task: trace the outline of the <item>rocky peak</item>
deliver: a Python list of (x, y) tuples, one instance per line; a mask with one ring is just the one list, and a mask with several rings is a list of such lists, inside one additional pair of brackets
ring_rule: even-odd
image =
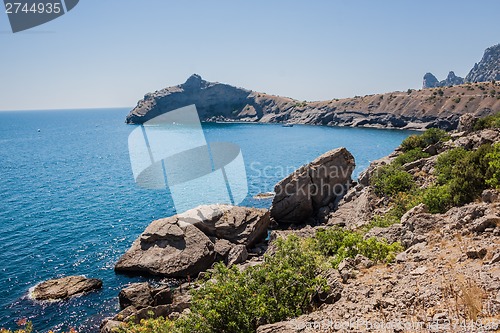
[(486, 49), (482, 58), (480, 62), (475, 64), (473, 68), (466, 77), (466, 82), (484, 82), (494, 80), (500, 80), (500, 44), (495, 45)]
[(464, 83), (464, 78), (459, 77), (455, 75), (454, 71), (450, 71), (446, 79), (441, 81), (437, 81), (439, 80), (431, 73), (427, 73), (424, 75), (423, 86), (424, 90), (426, 88), (443, 87), (462, 84)]
[(429, 72), (425, 74), (423, 80), (423, 88), (431, 88), (436, 87), (439, 83), (438, 79), (431, 73)]
[(486, 49), (480, 62), (475, 64), (468, 74), (465, 78), (466, 79), (456, 76), (454, 72), (450, 71), (446, 80), (438, 81), (435, 76), (430, 73), (425, 73), (423, 83), (423, 88), (429, 88), (449, 86), (462, 84), (465, 82), (488, 82), (494, 80), (500, 81), (500, 43)]
[(193, 90), (200, 89), (206, 86), (208, 83), (207, 81), (203, 80), (201, 76), (197, 74), (193, 74), (187, 79), (185, 83), (180, 86), (185, 90)]
[(452, 71), (450, 71), (445, 81), (447, 86), (452, 85), (456, 85), (463, 84), (464, 82), (464, 78), (463, 78), (456, 76), (454, 72)]

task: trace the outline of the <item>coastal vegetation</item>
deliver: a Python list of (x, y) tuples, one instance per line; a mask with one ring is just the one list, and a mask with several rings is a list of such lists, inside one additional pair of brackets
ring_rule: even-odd
[(249, 267), (243, 270), (236, 266), (228, 267), (221, 263), (216, 264), (211, 272), (200, 282), (200, 286), (192, 291), (193, 298), (190, 313), (174, 321), (162, 318), (143, 320), (138, 324), (130, 322), (119, 330), (124, 333), (155, 332), (180, 332), (184, 333), (199, 332), (254, 332), (258, 326), (295, 317), (311, 311), (318, 305), (315, 301), (318, 295), (330, 291), (324, 273), (330, 269), (335, 268), (346, 258), (352, 258), (360, 254), (376, 262), (390, 262), (402, 248), (399, 243), (388, 244), (387, 242), (373, 238), (364, 239), (363, 234), (337, 228), (319, 229), (315, 236), (306, 238), (291, 235), (286, 238), (278, 238), (273, 244), (274, 249), (273, 254), (266, 255), (262, 264)]
[[(392, 163), (381, 167), (370, 181), (378, 196), (387, 198), (391, 203), (389, 211), (383, 215), (375, 215), (370, 226), (386, 227), (398, 222), (404, 214), (410, 209), (421, 203), (425, 204), (431, 213), (443, 213), (452, 207), (462, 206), (478, 198), (483, 190), (487, 188), (500, 188), (500, 143), (481, 145), (477, 150), (467, 150), (461, 147), (450, 149), (437, 156), (434, 175), (435, 181), (429, 186), (419, 186), (413, 174), (405, 170), (405, 164), (432, 156), (426, 150), (429, 146), (445, 142), (450, 139), (449, 133), (438, 129), (430, 129), (420, 135), (413, 135), (404, 140), (401, 145), (402, 153), (395, 158)], [(476, 120), (474, 129), (500, 128), (500, 113)]]

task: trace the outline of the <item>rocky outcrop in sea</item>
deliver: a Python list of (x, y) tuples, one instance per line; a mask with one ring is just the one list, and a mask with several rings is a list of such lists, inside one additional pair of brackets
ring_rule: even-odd
[(81, 276), (69, 276), (60, 278), (48, 280), (36, 285), (31, 293), (31, 297), (35, 300), (46, 301), (54, 301), (63, 300), (74, 296), (78, 296), (88, 292), (100, 289), (102, 286), (102, 281), (98, 279), (88, 278)]

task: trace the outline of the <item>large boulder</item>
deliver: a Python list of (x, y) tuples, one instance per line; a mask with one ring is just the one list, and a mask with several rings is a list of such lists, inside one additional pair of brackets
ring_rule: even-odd
[(146, 274), (157, 275), (167, 277), (179, 277), (196, 276), (198, 273), (207, 269), (212, 265), (215, 259), (214, 245), (208, 237), (194, 225), (179, 220), (177, 216), (167, 218), (153, 221), (145, 230), (134, 242), (131, 247), (119, 260), (115, 266), (115, 271), (136, 274)]
[[(153, 221), (119, 260), (114, 268), (118, 272), (126, 272), (136, 274), (149, 274), (167, 277), (194, 277), (211, 266), (217, 260), (225, 260), (231, 248), (235, 245), (251, 246), (266, 236), (270, 220), (268, 211), (264, 209), (249, 208), (224, 205), (210, 205), (198, 207), (183, 213), (167, 218)], [(225, 240), (223, 245), (219, 240)]]
[(344, 148), (338, 148), (321, 155), (312, 162), (300, 168), (279, 182), (275, 187), (275, 195), (271, 209), (271, 216), (277, 223), (284, 224), (299, 224), (312, 217), (317, 213), (320, 208), (333, 204), (344, 195), (347, 189), (352, 184), (351, 175), (355, 167), (354, 158), (351, 153)]
[(268, 209), (262, 209), (224, 205), (204, 205), (190, 210), (184, 213), (177, 215), (179, 219), (192, 224), (209, 236), (227, 240), (232, 243), (237, 244), (242, 244), (250, 247), (266, 236), (270, 220)]
[(133, 306), (137, 308), (141, 308), (149, 306), (153, 303), (153, 299), (151, 293), (151, 288), (148, 282), (144, 282), (140, 283), (134, 283), (129, 285), (121, 290), (119, 294), (119, 298), (120, 308), (123, 309), (129, 306)]
[(90, 279), (83, 276), (68, 276), (62, 278), (49, 280), (38, 284), (34, 289), (31, 295), (34, 300), (60, 300), (102, 288), (102, 281), (98, 279)]

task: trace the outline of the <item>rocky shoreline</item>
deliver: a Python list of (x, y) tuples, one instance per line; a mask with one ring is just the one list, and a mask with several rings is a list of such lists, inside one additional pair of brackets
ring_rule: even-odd
[(434, 127), (450, 130), (456, 129), (461, 115), (471, 113), (477, 116), (485, 116), (500, 111), (500, 83), (474, 83), (430, 89), (414, 90), (410, 89), (405, 92), (396, 92), (322, 101), (309, 102), (257, 92), (221, 83), (204, 81), (199, 75), (193, 74), (185, 83), (147, 94), (126, 117), (126, 124), (141, 124), (161, 114), (192, 104), (196, 105), (201, 120), (211, 122), (279, 123), (336, 126), (405, 129), (422, 130)]
[[(392, 325), (388, 332), (403, 332), (401, 325), (418, 325), (420, 331), (445, 331), (442, 325), (453, 325), (453, 332), (485, 332), (484, 327), (459, 326), (465, 322), (486, 323), (497, 330), (500, 325), (500, 191), (491, 188), (485, 189), (477, 200), (450, 208), (440, 213), (430, 211), (435, 209), (423, 203), (414, 205), (389, 224), (382, 223), (377, 219), (389, 216), (397, 204), (392, 197), (381, 194), (376, 181), (383, 168), (398, 163), (401, 171), (411, 176), (412, 181), (422, 191), (432, 188), (438, 176), (438, 161), (452, 150), (477, 151), (486, 145), (500, 144), (500, 128), (474, 129), (478, 119), (469, 114), (461, 117), (459, 131), (430, 143), (418, 142), (422, 148), (418, 156), (407, 162), (400, 162), (407, 152), (403, 146), (390, 155), (371, 164), (356, 181), (350, 179), (356, 163), (346, 148), (338, 148), (324, 154), (286, 177), (275, 186), (272, 206), (269, 210), (225, 205), (200, 206), (184, 213), (152, 222), (118, 261), (114, 269), (119, 273), (160, 277), (164, 280), (129, 284), (118, 294), (120, 313), (103, 321), (100, 332), (109, 333), (131, 322), (138, 323), (143, 319), (162, 317), (174, 321), (189, 314), (192, 306), (192, 292), (204, 285), (199, 283), (212, 273), (214, 263), (220, 262), (229, 267), (236, 267), (241, 271), (264, 264), (266, 255), (274, 256), (276, 241), (294, 235), (301, 239), (309, 239), (326, 230), (349, 230), (362, 233), (364, 240), (377, 239), (388, 244), (400, 244), (402, 251), (390, 262), (379, 262), (359, 254), (344, 259), (336, 266), (322, 273), (329, 290), (316, 295), (313, 311), (288, 320), (257, 325), (257, 332), (329, 332), (338, 325), (344, 325), (345, 331), (371, 332), (376, 325)], [(79, 294), (100, 287), (99, 281), (91, 280), (93, 288), (74, 288), (72, 294)], [(67, 297), (68, 293), (59, 291), (55, 293)]]
[[(369, 226), (375, 216), (385, 213), (389, 208), (387, 200), (377, 195), (371, 181), (380, 166), (389, 164), (402, 154), (400, 149), (389, 156), (373, 163), (356, 181), (350, 180), (355, 161), (347, 150), (340, 148), (327, 153), (292, 174), (276, 185), (273, 204), (269, 211), (250, 208), (223, 206), (202, 206), (184, 214), (153, 222), (137, 240), (117, 264), (117, 272), (127, 267), (139, 274), (150, 273), (168, 277), (188, 277), (189, 281), (175, 288), (168, 285), (153, 286), (147, 283), (133, 284), (123, 289), (120, 295), (121, 312), (103, 323), (101, 332), (107, 332), (129, 320), (137, 321), (148, 316), (162, 316), (174, 320), (190, 311), (190, 289), (200, 287), (194, 282), (213, 262), (222, 261), (227, 265), (236, 265), (242, 269), (262, 263), (264, 253), (274, 252), (268, 245), (278, 238), (294, 234), (300, 237), (310, 237), (322, 228), (339, 228), (361, 230)], [(344, 260), (328, 279), (331, 293), (316, 311), (287, 321), (260, 326), (256, 332), (330, 332), (331, 325), (339, 323), (400, 322), (426, 326), (457, 319), (476, 305), (463, 303), (468, 291), (481, 292), (481, 298), (472, 301), (481, 303), (479, 312), (493, 323), (500, 313), (500, 193), (495, 190), (485, 190), (480, 201), (453, 208), (442, 214), (431, 214), (425, 204), (418, 205), (403, 215), (399, 222), (386, 227), (371, 226), (365, 237), (374, 237), (403, 244), (404, 249), (391, 264), (378, 264), (362, 256)], [(466, 147), (473, 150), (483, 145), (500, 142), (500, 129), (488, 129), (475, 132), (466, 124), (470, 117), (465, 116), (461, 125), (463, 131), (452, 134), (451, 140), (434, 145), (434, 156), (407, 163), (403, 167), (426, 187), (433, 176), (437, 156), (457, 147)], [(196, 251), (206, 255), (193, 255), (186, 241), (185, 245), (190, 261), (168, 251), (169, 246), (177, 247), (190, 228), (195, 229), (204, 240), (196, 240)], [(190, 274), (184, 269), (161, 271), (149, 267), (171, 259), (177, 265), (191, 265)], [(332, 195), (332, 191), (311, 192), (319, 185), (330, 189), (340, 184), (343, 190), (337, 195)], [(333, 166), (346, 172), (331, 178)], [(457, 327), (454, 332), (481, 332)], [(273, 226), (269, 239), (264, 239), (268, 226)], [(327, 167), (328, 172), (311, 174), (321, 167)], [(203, 267), (199, 266), (195, 258), (207, 262)], [(147, 252), (153, 248), (160, 252), (152, 254)], [(370, 329), (358, 327), (359, 331), (371, 331)], [(395, 328), (389, 332), (401, 332)], [(124, 264), (136, 260), (132, 265)]]

